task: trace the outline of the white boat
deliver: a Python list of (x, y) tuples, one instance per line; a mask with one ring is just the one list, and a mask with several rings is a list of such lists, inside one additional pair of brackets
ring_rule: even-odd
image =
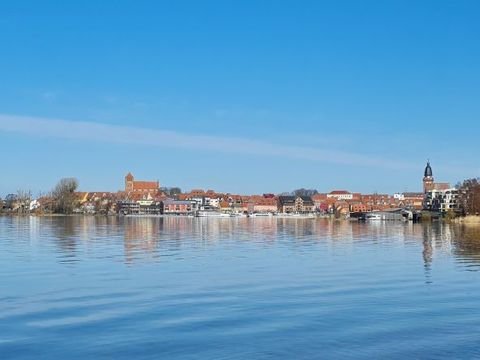
[(206, 217), (225, 218), (229, 218), (231, 217), (230, 214), (222, 213), (217, 211), (209, 210), (200, 210), (196, 212), (196, 217)]
[(247, 216), (246, 214), (238, 213), (233, 213), (229, 214), (230, 217), (237, 218), (246, 218)]
[(304, 214), (297, 213), (293, 215), (293, 217), (304, 218), (316, 218), (316, 214), (312, 213), (308, 213)]
[(383, 220), (382, 215), (380, 214), (371, 213), (366, 215), (366, 220), (371, 221), (379, 221)]
[(253, 213), (248, 216), (252, 217), (273, 217), (273, 214), (271, 213)]

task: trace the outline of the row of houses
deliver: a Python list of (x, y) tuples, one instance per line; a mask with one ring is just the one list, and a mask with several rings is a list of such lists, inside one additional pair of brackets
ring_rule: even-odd
[[(179, 194), (173, 199), (158, 190), (143, 192), (80, 192), (76, 193), (75, 213), (92, 214), (133, 214), (138, 215), (161, 214), (175, 215), (192, 214), (199, 210), (205, 210), (209, 209), (229, 213), (305, 213), (346, 214), (352, 212), (365, 212), (402, 207), (407, 208), (421, 209), (424, 199), (423, 194), (411, 193), (391, 196), (380, 194), (365, 195), (343, 191), (336, 191), (326, 194), (317, 194), (313, 196), (293, 196), (289, 195), (277, 196), (272, 194), (254, 195), (239, 195), (218, 193), (212, 190), (203, 191), (198, 189), (188, 193)], [(52, 208), (50, 205), (52, 200), (46, 197), (33, 201), (29, 210), (40, 208), (47, 211)], [(438, 201), (438, 197), (432, 197), (432, 202)]]
[[(137, 181), (130, 172), (125, 177), (125, 189), (116, 193), (108, 192), (76, 192), (76, 201), (74, 212), (89, 214), (169, 214), (174, 215), (191, 214), (199, 210), (213, 210), (234, 213), (320, 213), (337, 214), (360, 213), (401, 208), (413, 210), (421, 210), (446, 211), (455, 210), (458, 206), (458, 190), (450, 188), (449, 183), (435, 183), (431, 166), (428, 162), (423, 177), (424, 192), (414, 193), (410, 192), (391, 195), (387, 194), (364, 194), (340, 190), (310, 196), (276, 195), (272, 194), (254, 195), (242, 195), (226, 193), (219, 193), (213, 190), (194, 189), (187, 193), (178, 193), (173, 196), (167, 195), (161, 189), (159, 181)], [(52, 209), (50, 198), (44, 197), (29, 203), (25, 201), (21, 202), (12, 195), (6, 198), (9, 207), (18, 211), (30, 211), (41, 209), (48, 211)]]
[[(158, 181), (136, 181), (130, 172), (125, 178), (125, 190), (122, 195), (121, 210), (142, 211), (141, 201), (145, 202), (146, 211), (161, 211), (166, 214), (181, 214), (193, 212), (197, 210), (214, 209), (226, 212), (249, 213), (310, 213), (315, 212), (337, 214), (345, 214), (354, 212), (363, 212), (382, 211), (399, 208), (414, 210), (450, 211), (458, 208), (458, 190), (450, 188), (449, 183), (439, 183), (434, 181), (431, 165), (427, 162), (423, 179), (424, 192), (408, 192), (391, 195), (387, 194), (363, 194), (341, 190), (337, 190), (312, 196), (277, 196), (273, 194), (253, 195), (252, 196), (218, 193), (213, 190), (194, 189), (188, 193), (178, 194), (175, 199), (170, 199), (160, 192), (160, 185)], [(156, 206), (155, 210), (147, 210), (149, 206)], [(126, 205), (134, 203), (138, 205)], [(163, 210), (158, 210), (161, 206)]]
[[(139, 200), (131, 199), (120, 201), (119, 212), (140, 214), (153, 212), (176, 215), (193, 213), (198, 210), (215, 210), (227, 213), (301, 213), (346, 214), (352, 212), (359, 212), (382, 211), (394, 208), (400, 208), (422, 209), (423, 199), (423, 194), (404, 194), (400, 197), (380, 194), (364, 195), (337, 191), (327, 194), (319, 194), (312, 196), (294, 196), (290, 195), (278, 196), (269, 194), (248, 196), (216, 193), (212, 190), (204, 191), (196, 190), (190, 193), (179, 194), (176, 199), (147, 197)], [(148, 210), (149, 206), (154, 206), (155, 210)]]

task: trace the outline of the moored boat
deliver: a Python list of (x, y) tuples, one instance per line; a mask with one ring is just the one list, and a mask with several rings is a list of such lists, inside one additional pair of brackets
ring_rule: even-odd
[(200, 210), (196, 212), (195, 216), (198, 217), (206, 217), (225, 218), (230, 218), (231, 216), (230, 214), (222, 213), (217, 211), (211, 210)]
[(370, 213), (368, 214), (367, 214), (365, 218), (367, 219), (365, 220), (372, 221), (379, 221), (383, 220), (382, 216), (380, 214)]
[(273, 217), (273, 214), (271, 213), (253, 213), (248, 216), (252, 217)]

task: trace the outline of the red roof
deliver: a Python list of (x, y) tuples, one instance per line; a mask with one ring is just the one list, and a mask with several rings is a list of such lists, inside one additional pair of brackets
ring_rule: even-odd
[(136, 190), (149, 190), (158, 189), (158, 182), (140, 181), (134, 181), (133, 184), (133, 189)]

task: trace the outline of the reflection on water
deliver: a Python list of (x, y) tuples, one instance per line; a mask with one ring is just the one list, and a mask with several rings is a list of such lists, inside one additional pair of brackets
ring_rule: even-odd
[(337, 222), (325, 220), (276, 218), (244, 219), (199, 219), (184, 217), (137, 217), (118, 218), (114, 217), (57, 217), (45, 218), (32, 217), (28, 218), (1, 218), (3, 241), (27, 241), (32, 244), (45, 237), (54, 244), (63, 256), (75, 257), (77, 248), (82, 245), (109, 242), (120, 238), (123, 242), (125, 261), (130, 262), (149, 253), (153, 255), (158, 254), (163, 245), (171, 249), (180, 249), (183, 242), (194, 241), (205, 246), (215, 244), (221, 241), (251, 241), (267, 244), (288, 240), (294, 246), (308, 245), (314, 242), (323, 242), (331, 245), (344, 246), (365, 242), (374, 243), (387, 243), (422, 244), (422, 254), (425, 267), (429, 267), (433, 260), (436, 252), (460, 258), (468, 257), (475, 262), (480, 258), (480, 227), (437, 223), (431, 224), (408, 224)]
[(480, 312), (476, 300), (480, 295), (480, 227), (441, 224), (367, 223), (334, 222), (323, 219), (295, 219), (279, 218), (233, 219), (80, 217), (4, 218), (0, 219), (0, 350), (1, 358), (167, 358), (171, 359), (318, 358), (480, 358), (477, 335), (480, 329)]

